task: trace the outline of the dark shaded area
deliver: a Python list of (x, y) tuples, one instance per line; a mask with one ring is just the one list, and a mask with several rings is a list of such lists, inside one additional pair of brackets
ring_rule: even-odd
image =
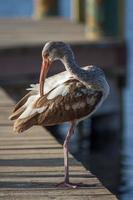
[[(31, 189), (35, 188), (38, 189), (36, 188), (43, 189), (48, 188), (52, 189), (50, 188), (55, 188), (58, 184), (56, 182), (51, 185), (52, 184), (48, 182), (42, 183), (44, 182), (30, 182), (32, 183), (26, 182), (9, 182), (11, 181), (7, 182), (1, 181), (0, 186), (0, 188), (20, 188), (22, 189), (27, 188), (25, 189), (31, 188)], [(86, 189), (91, 188), (99, 189), (102, 188), (100, 184), (79, 184), (79, 187), (82, 188)]]

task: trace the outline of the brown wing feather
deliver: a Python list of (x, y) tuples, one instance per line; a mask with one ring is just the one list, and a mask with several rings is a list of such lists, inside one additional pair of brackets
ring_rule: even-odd
[(65, 85), (69, 85), (69, 91), (70, 91), (66, 96), (62, 96), (60, 95), (50, 100), (47, 99), (48, 94), (42, 97), (38, 100), (34, 106), (36, 108), (43, 107), (41, 106), (47, 105), (48, 109), (38, 115), (38, 124), (42, 124), (46, 126), (48, 125), (52, 125), (61, 123), (73, 120), (82, 118), (88, 115), (94, 110), (96, 106), (101, 100), (102, 96), (102, 92), (91, 89), (87, 89), (84, 85), (77, 80), (73, 79), (71, 79), (65, 83)]
[(18, 133), (20, 133), (28, 129), (34, 125), (37, 125), (37, 118), (38, 114), (36, 113), (34, 113), (34, 114), (26, 118), (22, 119), (17, 119), (14, 124), (13, 130)]
[[(59, 95), (52, 99), (47, 99), (47, 97), (50, 93), (52, 90), (47, 94), (39, 98), (33, 106), (33, 108), (40, 108), (44, 106), (46, 107), (45, 111), (41, 113), (37, 113), (37, 112), (30, 116), (23, 119), (17, 119), (14, 124), (14, 130), (18, 132), (22, 132), (27, 129), (34, 125), (42, 125), (46, 126), (53, 125), (82, 118), (88, 115), (94, 110), (96, 106), (101, 100), (103, 94), (99, 91), (97, 91), (92, 88), (93, 89), (88, 89), (81, 83), (78, 80), (72, 79), (64, 83), (64, 88), (65, 90), (65, 85), (69, 86), (69, 92), (65, 96)], [(73, 106), (78, 105), (75, 107)]]
[(32, 95), (35, 95), (36, 93), (36, 91), (31, 91), (29, 92), (15, 105), (11, 115), (9, 117), (10, 120), (15, 120), (16, 119), (24, 112), (25, 108), (23, 107), (22, 107), (26, 102), (28, 98)]
[(19, 102), (17, 102), (17, 103), (14, 107), (13, 112), (17, 111), (20, 107), (24, 105), (24, 104), (27, 100), (30, 95), (30, 92), (28, 93), (23, 97), (21, 98)]

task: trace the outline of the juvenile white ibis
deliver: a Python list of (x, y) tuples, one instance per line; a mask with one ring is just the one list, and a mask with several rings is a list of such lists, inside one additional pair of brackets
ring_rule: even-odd
[[(15, 120), (14, 126), (14, 130), (19, 133), (24, 131), (34, 125), (41, 125), (48, 126), (58, 124), (65, 122), (70, 122), (70, 127), (63, 145), (64, 149), (64, 158), (65, 176), (64, 180), (60, 185), (64, 187), (70, 187), (75, 188), (77, 185), (70, 183), (69, 178), (68, 150), (69, 142), (71, 137), (78, 122), (91, 115), (92, 115), (105, 99), (109, 92), (109, 86), (106, 80), (103, 70), (96, 66), (89, 66), (81, 68), (76, 62), (72, 51), (69, 45), (68, 45), (63, 42), (47, 42), (44, 47), (42, 51), (42, 66), (40, 76), (40, 84), (33, 85), (29, 88), (30, 92), (19, 101), (16, 105), (10, 118), (11, 120)], [(64, 64), (66, 71), (58, 74), (46, 79), (46, 76), (51, 63), (56, 60), (60, 60)]]

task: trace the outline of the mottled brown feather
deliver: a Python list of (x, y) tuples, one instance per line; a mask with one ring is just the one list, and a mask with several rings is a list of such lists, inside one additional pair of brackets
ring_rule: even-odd
[(13, 112), (14, 112), (20, 108), (20, 107), (24, 105), (24, 104), (27, 100), (30, 95), (31, 95), (30, 92), (26, 94), (14, 107)]
[[(48, 96), (50, 92), (42, 97), (34, 104), (34, 108), (38, 108), (44, 106), (44, 105), (48, 107), (48, 109), (38, 115), (38, 124), (42, 124), (46, 126), (49, 125), (53, 125), (76, 119), (79, 119), (84, 117), (88, 115), (94, 110), (96, 106), (101, 100), (102, 96), (102, 92), (91, 89), (87, 89), (82, 83), (77, 80), (73, 79), (71, 79), (65, 83), (65, 85), (69, 85), (69, 93), (65, 96), (60, 95), (52, 99), (48, 100), (47, 97)], [(76, 103), (79, 104), (79, 108), (80, 106), (80, 104), (84, 103), (86, 105), (85, 106), (77, 109), (73, 109), (73, 105)], [(90, 99), (90, 104), (88, 103), (87, 102), (87, 98)], [(69, 106), (70, 108), (68, 110), (64, 107)], [(87, 93), (83, 93), (86, 89)]]
[(10, 121), (11, 120), (15, 120), (16, 119), (24, 112), (25, 108), (23, 107), (21, 107), (19, 108), (9, 116)]
[(25, 108), (23, 107), (22, 107), (26, 102), (28, 98), (32, 95), (34, 95), (38, 92), (34, 91), (31, 91), (29, 92), (15, 105), (11, 115), (9, 117), (10, 120), (15, 120), (16, 119), (24, 112)]
[(14, 124), (14, 127), (13, 128), (15, 132), (20, 133), (28, 129), (34, 125), (37, 125), (37, 118), (38, 114), (36, 113), (34, 113), (34, 114), (26, 118), (22, 119), (17, 119)]
[[(71, 80), (65, 82), (64, 85), (69, 86), (69, 91), (65, 96), (59, 95), (55, 97), (52, 99), (47, 99), (48, 96), (53, 89), (45, 95), (41, 97), (34, 103), (33, 108), (40, 108), (44, 106), (46, 107), (45, 111), (41, 113), (35, 113), (32, 115), (28, 117), (21, 119), (17, 119), (15, 122), (14, 126), (14, 130), (18, 132), (22, 132), (27, 129), (34, 125), (42, 125), (46, 126), (58, 124), (69, 121), (82, 118), (88, 116), (94, 110), (97, 105), (101, 100), (103, 94), (99, 91), (94, 90), (92, 85), (92, 88), (88, 89), (82, 83), (77, 80), (73, 79), (69, 79)], [(72, 108), (74, 107), (72, 106), (76, 104), (80, 106), (76, 109)], [(84, 104), (84, 106), (82, 105), (80, 104)]]

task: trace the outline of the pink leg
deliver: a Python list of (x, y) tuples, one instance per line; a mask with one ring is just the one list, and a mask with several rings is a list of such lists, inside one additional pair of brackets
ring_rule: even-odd
[(70, 188), (76, 188), (77, 186), (78, 185), (69, 182), (69, 167), (68, 156), (68, 152), (69, 144), (71, 137), (74, 133), (74, 130), (76, 126), (76, 122), (74, 120), (71, 124), (70, 128), (66, 137), (63, 145), (64, 151), (64, 160), (65, 174), (64, 181), (62, 183), (58, 184), (58, 186)]

